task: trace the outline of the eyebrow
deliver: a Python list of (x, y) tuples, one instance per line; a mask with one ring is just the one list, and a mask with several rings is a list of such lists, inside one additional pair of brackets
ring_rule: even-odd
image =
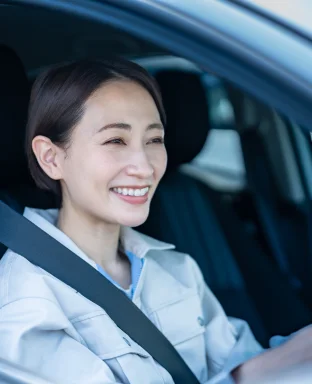
[[(117, 122), (118, 123), (114, 123), (108, 124), (104, 126), (97, 131), (97, 133), (99, 133), (105, 130), (110, 129), (121, 129), (130, 131), (132, 128), (130, 124), (123, 123)], [(160, 123), (153, 123), (149, 125), (148, 125), (146, 129), (146, 130), (150, 130), (155, 129), (164, 130), (164, 128), (162, 124)]]

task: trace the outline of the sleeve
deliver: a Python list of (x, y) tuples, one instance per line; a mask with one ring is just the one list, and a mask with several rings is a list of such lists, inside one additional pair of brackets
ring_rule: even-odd
[(0, 310), (0, 359), (11, 362), (31, 373), (36, 373), (50, 382), (64, 384), (78, 383), (99, 384), (117, 384), (114, 376), (108, 365), (90, 351), (79, 339), (79, 334), (73, 335), (74, 330), (67, 318), (58, 306), (50, 300), (31, 298), (18, 300), (5, 305)]
[(0, 359), (0, 383), (21, 384), (52, 384), (44, 379), (37, 374), (34, 374), (28, 370), (21, 367), (11, 362), (6, 360)]
[(221, 305), (216, 298), (205, 282), (201, 272), (196, 262), (192, 258), (193, 268), (198, 290), (200, 296), (205, 325), (205, 333), (206, 351), (209, 379), (206, 384), (226, 384), (234, 383), (231, 377), (230, 372), (244, 362), (255, 356), (264, 350), (256, 340), (249, 327), (245, 321), (239, 319), (227, 317)]

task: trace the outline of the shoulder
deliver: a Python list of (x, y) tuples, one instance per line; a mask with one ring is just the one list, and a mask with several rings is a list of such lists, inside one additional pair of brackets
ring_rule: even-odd
[(148, 256), (150, 258), (154, 260), (159, 266), (167, 271), (176, 275), (193, 274), (197, 274), (198, 267), (196, 261), (188, 254), (176, 251), (177, 250), (161, 250), (159, 251), (151, 251)]
[(157, 276), (157, 281), (162, 281), (164, 285), (170, 281), (178, 290), (182, 288), (190, 289), (194, 292), (199, 292), (204, 281), (200, 270), (195, 260), (190, 255), (172, 250), (158, 250), (156, 251), (150, 251), (146, 256), (149, 265), (148, 272), (149, 275)]
[(165, 269), (169, 270), (173, 268), (183, 268), (187, 267), (189, 263), (193, 264), (193, 259), (188, 255), (184, 253), (178, 252), (175, 249), (175, 245), (164, 242), (149, 236), (131, 228), (127, 227), (121, 227), (121, 241), (124, 248), (139, 257), (145, 257), (149, 259), (154, 260)]
[(0, 261), (0, 308), (5, 305), (18, 300), (30, 298), (40, 298), (55, 301), (47, 284), (45, 278), (48, 274), (44, 271), (30, 262), (20, 255), (8, 249)]
[(158, 240), (131, 229), (131, 233), (128, 228), (127, 233), (128, 244), (131, 248), (133, 242), (135, 245), (134, 253), (144, 251), (145, 258), (148, 259), (149, 269), (149, 273), (158, 273), (161, 275), (169, 275), (178, 282), (179, 282), (188, 287), (195, 288), (202, 283), (203, 279), (201, 272), (195, 260), (188, 254), (176, 251), (175, 246)]

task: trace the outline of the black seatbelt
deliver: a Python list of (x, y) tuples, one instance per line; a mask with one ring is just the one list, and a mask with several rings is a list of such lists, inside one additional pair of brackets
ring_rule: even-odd
[(45, 232), (4, 203), (0, 200), (0, 242), (16, 253), (21, 255), (29, 261), (45, 270), (74, 289), (93, 302), (103, 308), (115, 323), (121, 329), (152, 356), (156, 361), (170, 373), (176, 384), (199, 384), (198, 380), (173, 346), (168, 340), (154, 325), (133, 303), (127, 296), (104, 277), (98, 271)]

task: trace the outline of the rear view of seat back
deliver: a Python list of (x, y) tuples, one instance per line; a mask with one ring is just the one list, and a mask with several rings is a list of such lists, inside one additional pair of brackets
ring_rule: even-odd
[[(17, 184), (22, 184), (29, 181), (29, 177), (25, 159), (24, 142), (27, 113), (30, 91), (28, 80), (22, 62), (13, 50), (5, 46), (0, 46), (0, 54), (1, 58), (0, 65), (0, 116), (1, 120), (0, 161), (1, 169), (0, 184), (0, 188), (4, 188), (11, 187)], [(7, 148), (11, 148), (9, 154)]]
[[(311, 320), (311, 314), (299, 300), (294, 296), (278, 271), (273, 268), (256, 244), (247, 238), (248, 234), (243, 231), (243, 226), (235, 214), (228, 207), (224, 207), (218, 193), (194, 178), (181, 172), (180, 165), (191, 161), (201, 151), (209, 133), (209, 123), (208, 108), (205, 91), (198, 74), (181, 71), (162, 71), (155, 75), (160, 86), (168, 119), (165, 141), (168, 153), (168, 169), (153, 199), (148, 220), (139, 230), (147, 234), (176, 245), (177, 250), (190, 254), (198, 263), (208, 284), (220, 301), (228, 315), (243, 318), (249, 323), (259, 341), (266, 345), (270, 335), (281, 332), (290, 332), (307, 323)], [(292, 310), (296, 311), (296, 317), (292, 316)]]
[[(51, 207), (55, 205), (53, 199), (50, 195), (36, 189), (29, 173), (26, 160), (24, 145), (27, 117), (28, 106), (30, 94), (30, 87), (25, 69), (22, 62), (16, 53), (10, 48), (0, 44), (0, 119), (1, 123), (0, 130), (1, 137), (0, 144), (0, 199), (22, 214), (25, 205), (43, 207)], [(4, 246), (0, 243), (0, 259), (6, 250)]]
[(234, 87), (228, 86), (228, 93), (234, 108), (236, 124), (239, 131), (246, 167), (247, 180), (259, 218), (261, 227), (270, 253), (278, 266), (296, 290), (303, 295), (312, 308), (311, 254), (309, 227), (310, 205), (305, 196), (300, 178), (300, 174), (291, 145), (286, 123), (275, 112), (264, 106)]
[[(0, 44), (0, 119), (1, 123), (0, 130), (1, 137), (0, 144), (0, 199), (13, 206), (16, 205), (13, 198), (10, 195), (18, 192), (19, 185), (30, 182), (29, 174), (27, 170), (24, 147), (24, 136), (27, 118), (27, 113), (30, 90), (27, 77), (22, 62), (13, 50)], [(0, 243), (0, 258), (4, 254), (5, 250), (4, 246)]]

